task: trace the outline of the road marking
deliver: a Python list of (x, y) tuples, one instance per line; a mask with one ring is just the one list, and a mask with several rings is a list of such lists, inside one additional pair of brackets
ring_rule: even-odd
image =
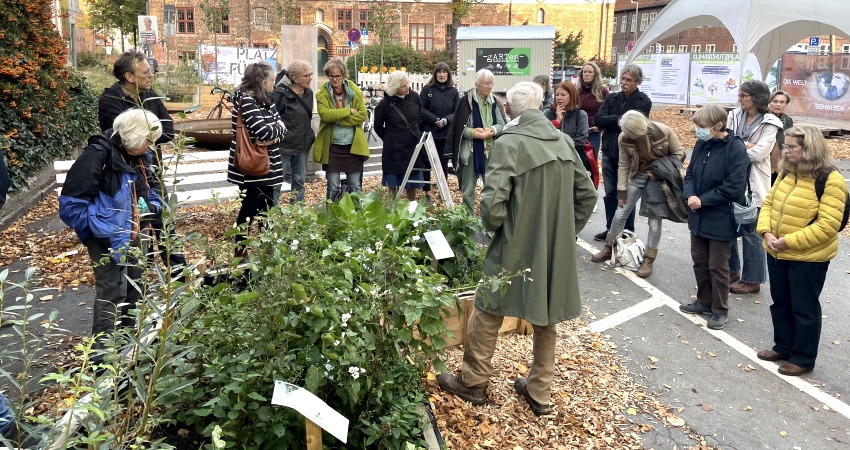
[[(667, 306), (681, 316), (702, 328), (713, 336), (762, 368), (838, 413), (850, 419), (850, 405), (840, 400), (807, 382), (801, 377), (791, 377), (778, 374), (778, 364), (758, 359), (755, 351), (725, 331), (708, 329), (705, 325), (705, 319), (696, 314), (687, 314), (680, 311), (678, 302), (648, 282), (630, 271), (619, 268), (614, 268), (614, 272), (619, 273), (649, 294), (650, 298), (602, 319), (590, 323), (590, 328), (595, 332), (602, 332), (617, 326), (663, 305)], [(600, 251), (596, 247), (578, 238), (577, 244), (591, 254)]]

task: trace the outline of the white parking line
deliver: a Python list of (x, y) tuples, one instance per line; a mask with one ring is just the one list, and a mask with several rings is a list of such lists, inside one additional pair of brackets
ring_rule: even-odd
[[(705, 320), (698, 315), (682, 313), (679, 309), (680, 303), (673, 299), (645, 280), (636, 276), (633, 272), (619, 268), (614, 268), (615, 272), (620, 274), (647, 292), (651, 298), (602, 319), (592, 322), (589, 327), (596, 332), (603, 332), (659, 307), (665, 305), (686, 319), (702, 327), (706, 331), (757, 365), (778, 377), (782, 380), (847, 418), (850, 418), (850, 406), (799, 377), (788, 377), (778, 373), (778, 364), (758, 359), (755, 351), (729, 334), (721, 330), (712, 330), (705, 327)], [(593, 255), (600, 250), (579, 238), (577, 244)]]

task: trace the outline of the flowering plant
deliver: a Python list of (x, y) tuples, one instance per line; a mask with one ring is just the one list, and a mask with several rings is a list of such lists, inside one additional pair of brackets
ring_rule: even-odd
[[(467, 251), (451, 235), (459, 232), (469, 235), (473, 230), (463, 228), (470, 220), (466, 212), (434, 212), (405, 202), (385, 203), (378, 192), (354, 198), (347, 196), (322, 210), (288, 206), (270, 211), (263, 232), (248, 240), (253, 254), (247, 287), (239, 293), (222, 284), (202, 291), (185, 306), (187, 314), (197, 315), (184, 332), (183, 344), (196, 350), (175, 368), (175, 383), (185, 383), (188, 376), (202, 389), (178, 391), (166, 402), (182, 421), (194, 424), (208, 436), (216, 425), (221, 427), (223, 440), (234, 441), (239, 448), (296, 448), (303, 444), (303, 417), (269, 404), (275, 378), (305, 387), (352, 421), (347, 448), (403, 448), (409, 442), (421, 445), (423, 424), (416, 408), (425, 401), (422, 377), (430, 363), (440, 370), (446, 370), (439, 359), (448, 331), (442, 317), (458, 309), (457, 288), (448, 284), (449, 278), (431, 267), (423, 232), (439, 228), (446, 232), (457, 254), (467, 255)], [(463, 257), (484, 259), (482, 251)], [(468, 267), (480, 267), (480, 261), (467, 262)], [(329, 448), (341, 448), (339, 442)]]

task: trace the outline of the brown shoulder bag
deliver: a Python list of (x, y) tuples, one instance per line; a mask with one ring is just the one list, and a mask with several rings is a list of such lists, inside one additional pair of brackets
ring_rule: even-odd
[(252, 141), (246, 128), (243, 123), (241, 109), (238, 114), (236, 127), (234, 165), (242, 174), (255, 177), (267, 175), (270, 171), (270, 166), (269, 149), (267, 145), (260, 145)]

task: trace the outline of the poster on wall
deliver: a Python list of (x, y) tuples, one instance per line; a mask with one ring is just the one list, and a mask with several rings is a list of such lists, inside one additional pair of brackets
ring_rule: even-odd
[[(201, 62), (201, 76), (205, 83), (212, 83), (236, 85), (241, 81), (245, 68), (252, 63), (262, 61), (268, 62), (276, 73), (278, 69), (277, 58), (277, 49), (268, 48), (226, 47), (200, 44), (199, 51)], [(217, 52), (217, 66), (216, 63), (216, 50)]]
[(691, 58), (690, 95), (690, 104), (695, 105), (721, 103), (733, 104), (737, 102), (738, 88), (742, 82), (762, 79), (760, 68), (754, 55), (750, 54), (744, 66), (740, 79), (738, 78), (740, 71), (740, 59), (737, 53), (694, 53)]
[(782, 59), (782, 70), (780, 78), (781, 89), (787, 92), (793, 98), (786, 108), (786, 113), (792, 116), (803, 116), (846, 120), (848, 111), (850, 111), (850, 95), (847, 90), (850, 86), (850, 55), (846, 54), (822, 55), (814, 55), (786, 53)]
[[(655, 103), (676, 104), (683, 105), (687, 103), (688, 80), (688, 68), (689, 54), (641, 54), (632, 62), (641, 68), (644, 78), (639, 88), (643, 92)], [(622, 71), (627, 55), (620, 55), (618, 67), (618, 72)]]
[(483, 69), (488, 69), (495, 75), (506, 75), (527, 76), (531, 75), (531, 48), (480, 48), (476, 49), (476, 71)]
[(149, 15), (140, 15), (137, 16), (140, 44), (144, 45), (157, 44), (157, 38), (158, 20), (157, 16)]

